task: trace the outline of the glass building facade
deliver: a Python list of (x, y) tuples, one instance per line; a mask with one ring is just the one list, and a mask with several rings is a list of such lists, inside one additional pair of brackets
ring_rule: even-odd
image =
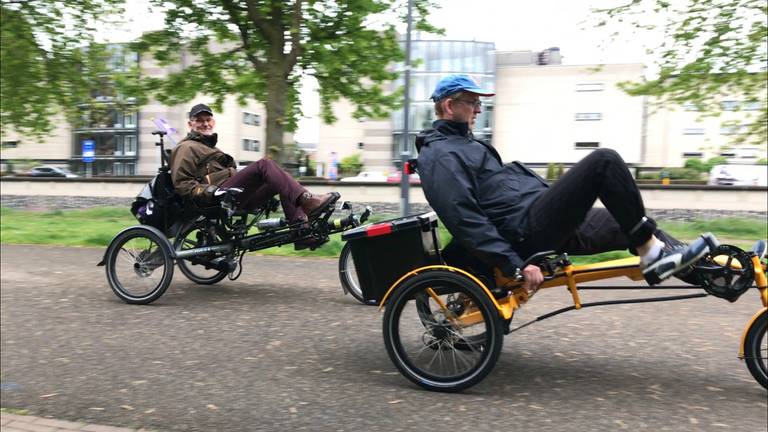
[[(402, 108), (392, 114), (393, 135), (393, 146), (392, 151), (393, 161), (399, 161), (401, 151), (407, 149), (412, 156), (416, 154), (414, 143), (415, 135), (420, 131), (430, 127), (435, 118), (434, 109), (434, 102), (429, 99), (438, 81), (447, 74), (458, 73), (470, 74), (484, 89), (493, 91), (495, 87), (495, 62), (493, 53), (495, 49), (494, 43), (486, 42), (447, 40), (417, 40), (411, 40), (411, 56), (410, 93), (408, 133), (405, 133), (404, 112)], [(477, 118), (474, 133), (477, 138), (492, 142), (493, 99), (484, 97), (482, 111)], [(400, 77), (395, 83), (395, 88), (404, 87), (406, 75), (402, 72)], [(405, 67), (402, 63), (396, 66), (401, 72)], [(401, 41), (401, 47), (405, 50), (405, 41)], [(404, 141), (404, 136), (408, 136), (407, 145)]]

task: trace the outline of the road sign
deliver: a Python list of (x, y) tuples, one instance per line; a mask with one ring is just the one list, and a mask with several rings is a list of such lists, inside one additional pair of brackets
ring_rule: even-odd
[(82, 150), (83, 162), (89, 163), (94, 162), (95, 158), (95, 145), (94, 140), (82, 140)]

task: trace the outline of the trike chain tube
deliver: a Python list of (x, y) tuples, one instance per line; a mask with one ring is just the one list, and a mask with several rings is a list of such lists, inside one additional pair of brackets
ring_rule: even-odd
[[(710, 294), (701, 293), (697, 294), (681, 295), (676, 296), (658, 297), (631, 299), (603, 301), (584, 303), (580, 304), (580, 309), (597, 306), (601, 306), (623, 304), (646, 303), (654, 302), (671, 301), (706, 297)], [(576, 305), (572, 305), (545, 314), (514, 328), (509, 330), (508, 333), (514, 332), (536, 322), (542, 321), (546, 319), (551, 318), (562, 313), (577, 309)]]

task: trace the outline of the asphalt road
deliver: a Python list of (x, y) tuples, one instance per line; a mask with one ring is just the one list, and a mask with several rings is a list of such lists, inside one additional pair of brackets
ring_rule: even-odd
[[(533, 325), (506, 337), (502, 354), (493, 372), (480, 384), (458, 395), (424, 392), (400, 375), (388, 358), (381, 337), (382, 314), (343, 295), (336, 276), (336, 260), (247, 256), (243, 277), (214, 286), (197, 286), (185, 280), (178, 270), (168, 293), (149, 307), (123, 304), (109, 290), (102, 267), (94, 266), (101, 259), (101, 249), (2, 245), (1, 252), (2, 277), (0, 290), (2, 407), (27, 409), (32, 414), (68, 420), (170, 431), (343, 431), (494, 430), (583, 431), (591, 430), (708, 431), (762, 431), (768, 423), (768, 393), (753, 380), (737, 356), (740, 332), (760, 305), (756, 292), (747, 293), (735, 305), (711, 297), (680, 302), (614, 306), (567, 313)], [(543, 291), (514, 318), (518, 323), (570, 303), (570, 296), (559, 288)], [(583, 294), (584, 301), (610, 297), (591, 291)], [(617, 292), (611, 297), (629, 297), (633, 293)]]

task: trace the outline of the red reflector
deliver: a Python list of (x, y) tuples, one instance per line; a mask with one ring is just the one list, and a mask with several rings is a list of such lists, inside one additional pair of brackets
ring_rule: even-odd
[(410, 162), (405, 162), (404, 168), (404, 172), (408, 174), (413, 174), (413, 171), (411, 167)]
[(387, 223), (388, 224), (380, 224), (371, 226), (367, 228), (366, 233), (368, 237), (372, 237), (390, 234), (392, 231), (392, 225)]

